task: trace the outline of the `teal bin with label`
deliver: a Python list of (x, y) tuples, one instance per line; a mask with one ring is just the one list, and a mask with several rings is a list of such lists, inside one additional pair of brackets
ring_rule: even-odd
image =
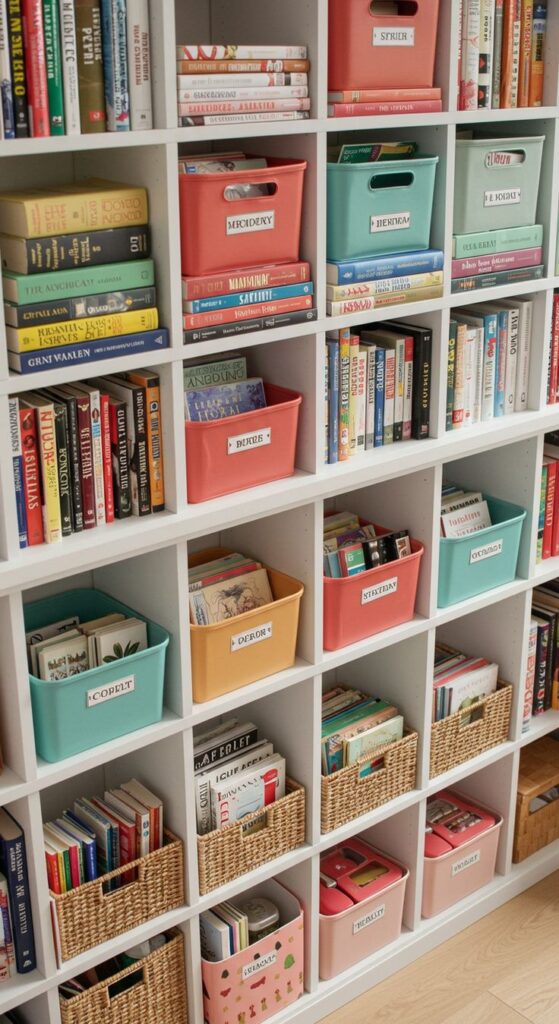
[(327, 163), (327, 260), (332, 261), (348, 261), (390, 253), (410, 252), (429, 248), (436, 171), (439, 158), (435, 155), (406, 160), (392, 160), (380, 163), (350, 164)]
[(459, 538), (440, 538), (438, 593), (438, 607), (444, 608), (510, 582), (515, 578), (522, 530), (526, 512), (522, 507), (502, 500), (485, 496), (488, 504), (492, 525), (467, 536)]
[(535, 224), (542, 159), (545, 136), (507, 137), (484, 138), (458, 139), (456, 143), (453, 233), (462, 234)]
[(162, 716), (166, 650), (170, 637), (163, 628), (105, 593), (92, 589), (75, 589), (24, 605), (25, 633), (77, 615), (82, 623), (115, 612), (144, 620), (147, 625), (148, 646), (146, 650), (60, 681), (45, 681), (29, 674), (33, 719), (37, 754), (47, 762), (55, 762), (159, 721)]

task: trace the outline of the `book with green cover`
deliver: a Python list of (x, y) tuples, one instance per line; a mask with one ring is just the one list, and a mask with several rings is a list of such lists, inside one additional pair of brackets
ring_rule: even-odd
[(455, 235), (453, 239), (452, 259), (460, 259), (482, 255), (516, 251), (528, 248), (539, 248), (543, 243), (543, 228), (540, 224), (509, 228), (499, 229), (483, 232)]
[(112, 291), (117, 291), (154, 285), (154, 260), (150, 259), (119, 262), (95, 267), (28, 275), (5, 271), (2, 276), (4, 300), (18, 305), (38, 303), (52, 299), (62, 299), (85, 295), (92, 295)]
[(43, 19), (49, 108), (50, 132), (52, 136), (65, 135), (65, 125), (61, 52), (59, 25), (60, 21), (59, 0), (43, 0)]

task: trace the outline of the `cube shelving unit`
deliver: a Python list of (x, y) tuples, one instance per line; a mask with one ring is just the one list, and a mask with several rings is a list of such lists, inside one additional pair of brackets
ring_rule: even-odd
[[(53, 383), (148, 365), (161, 376), (167, 511), (143, 520), (135, 518), (67, 538), (57, 545), (19, 549), (10, 451), (5, 442), (0, 451), (0, 718), (5, 767), (0, 777), (0, 798), (25, 828), (38, 965), (31, 975), (16, 975), (0, 986), (0, 1012), (17, 1007), (28, 1024), (61, 1024), (57, 988), (59, 982), (173, 925), (185, 932), (189, 1019), (197, 1024), (203, 1020), (198, 919), (200, 911), (265, 879), (278, 877), (301, 898), (306, 910), (305, 996), (273, 1020), (312, 1024), (559, 867), (559, 841), (515, 866), (511, 856), (520, 747), (559, 727), (559, 712), (546, 712), (520, 733), (532, 587), (559, 575), (559, 557), (536, 565), (536, 534), (544, 432), (559, 427), (559, 407), (547, 407), (545, 393), (555, 271), (559, 191), (559, 5), (549, 3), (544, 105), (537, 109), (457, 112), (458, 0), (441, 3), (435, 82), (442, 87), (444, 111), (438, 114), (336, 120), (327, 118), (327, 0), (151, 0), (154, 113), (155, 128), (150, 132), (0, 141), (0, 178), (2, 190), (102, 175), (148, 187), (161, 322), (170, 328), (171, 346), (153, 362), (137, 356), (23, 376), (9, 374), (3, 326), (0, 322), (0, 432), (8, 437), (8, 395)], [(307, 159), (301, 254), (312, 263), (318, 309), (317, 322), (187, 346), (182, 339), (177, 156), (214, 145)], [(164, 715), (160, 723), (55, 764), (45, 764), (35, 754), (24, 640), (23, 604), (74, 586), (97, 586), (162, 624), (172, 635), (167, 662)], [(41, 825), (77, 794), (97, 792), (135, 774), (164, 798), (168, 826), (185, 841), (186, 905), (56, 968)], [(326, 145), (337, 138), (365, 139), (371, 136), (418, 139), (424, 151), (440, 155), (431, 243), (446, 253), (445, 292), (438, 300), (331, 319), (325, 316)], [(202, 898), (198, 883), (192, 755), (194, 729), (233, 711), (252, 719), (287, 757), (288, 772), (305, 786), (307, 795), (306, 844)], [(294, 477), (199, 505), (187, 503), (182, 381), (182, 359), (238, 349), (247, 351), (252, 371), (304, 395)], [(190, 672), (187, 554), (216, 543), (239, 548), (305, 582), (295, 665), (290, 669), (204, 704), (193, 703)], [(546, 134), (538, 216), (545, 226), (545, 278), (466, 295), (450, 295), (450, 279), (455, 137), (461, 125), (510, 123), (511, 133)], [(434, 351), (430, 438), (370, 451), (341, 464), (324, 466), (324, 339), (326, 330), (399, 316), (433, 328)], [(333, 653), (322, 651), (322, 520), (324, 507), (345, 507), (395, 528), (408, 528), (425, 546), (415, 617), (410, 622)], [(420, 738), (416, 784), (414, 790), (325, 836), (320, 832), (320, 693), (333, 680), (350, 682), (398, 703)], [(176, 125), (175, 42), (305, 43), (309, 46), (312, 107), (309, 121), (179, 129)], [(507, 296), (530, 296), (535, 299), (528, 411), (462, 430), (445, 433), (447, 336), (452, 307)], [(318, 896), (320, 852), (357, 833), (410, 867), (403, 931), (397, 942), (328, 983), (318, 977)], [(516, 578), (512, 583), (443, 610), (437, 608), (439, 500), (442, 474), (528, 509)], [(513, 684), (513, 710), (508, 741), (436, 779), (428, 778), (433, 654), (436, 635), (449, 643), (498, 661), (502, 677)], [(504, 815), (494, 881), (483, 890), (430, 921), (420, 918), (426, 797), (450, 784)]]

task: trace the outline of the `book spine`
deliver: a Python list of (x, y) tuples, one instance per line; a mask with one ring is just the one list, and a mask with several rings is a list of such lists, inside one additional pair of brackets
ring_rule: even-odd
[(521, 26), (521, 0), (515, 0), (514, 5), (514, 19), (512, 49), (511, 80), (511, 87), (510, 91), (512, 107), (518, 107), (518, 90), (520, 66)]
[(6, 274), (3, 279), (4, 300), (20, 305), (35, 304), (76, 297), (150, 286), (154, 286), (154, 264), (152, 259), (104, 265), (92, 268), (81, 268), (77, 270), (59, 271), (43, 275), (32, 275)]
[(514, 30), (516, 0), (504, 0), (503, 13), (502, 56), (500, 104), (500, 108), (509, 108), (513, 106), (512, 99), (512, 70), (514, 39)]
[(8, 975), (12, 975), (15, 970), (15, 951), (13, 941), (13, 932), (10, 914), (8, 893), (5, 881), (1, 890), (0, 888), (0, 915), (6, 956), (8, 969)]
[(538, 224), (519, 228), (504, 229), (453, 236), (453, 246), (452, 253), (453, 259), (472, 259), (479, 256), (487, 257), (499, 253), (508, 253), (519, 250), (541, 248), (543, 240), (543, 226)]
[(515, 405), (516, 371), (517, 364), (518, 344), (519, 310), (515, 307), (511, 312), (509, 320), (508, 345), (506, 364), (505, 393), (505, 415), (513, 414)]
[(537, 715), (543, 713), (545, 702), (545, 684), (546, 678), (547, 660), (549, 656), (549, 623), (541, 625), (537, 624), (537, 636), (536, 671), (535, 675), (532, 714)]
[(537, 639), (537, 624), (531, 621), (529, 630), (527, 659), (525, 681), (524, 702), (522, 729), (523, 734), (529, 730), (531, 721), (536, 665)]
[(463, 42), (465, 57), (464, 64), (465, 70), (463, 91), (464, 95), (464, 110), (474, 110), (478, 108), (479, 47), (480, 27), (480, 0), (465, 0), (465, 15), (467, 27), (467, 33)]
[(404, 400), (404, 384), (405, 362), (405, 339), (401, 338), (396, 345), (395, 357), (395, 387), (394, 410), (394, 441), (397, 442), (403, 440)]
[(408, 336), (405, 340), (404, 357), (404, 395), (403, 418), (403, 440), (410, 440), (412, 435), (413, 383), (414, 347), (413, 338)]
[(0, 94), (2, 123), (2, 135), (5, 140), (15, 138), (15, 128), (14, 105), (12, 86), (12, 76), (10, 56), (7, 0), (0, 0)]
[(555, 500), (556, 482), (557, 462), (553, 461), (547, 465), (547, 480), (546, 497), (544, 517), (544, 527), (542, 543), (542, 560), (550, 558), (552, 550), (552, 536)]
[(105, 337), (113, 338), (139, 331), (148, 331), (156, 329), (158, 325), (158, 314), (155, 308), (131, 312), (110, 314), (89, 318), (82, 318), (51, 325), (17, 328), (6, 328), (8, 350), (12, 352), (27, 352), (53, 348), (77, 343), (94, 341)]
[(81, 132), (85, 134), (103, 132), (106, 128), (103, 70), (103, 60), (100, 0), (75, 0), (75, 21), (78, 79), (80, 119)]
[(108, 131), (129, 131), (130, 125), (126, 30), (126, 0), (101, 0), (104, 79)]
[(483, 365), (482, 388), (481, 419), (484, 423), (494, 418), (496, 371), (497, 333), (497, 313), (485, 317), (485, 322), (483, 346)]
[(473, 331), (470, 349), (470, 353), (471, 365), (470, 370), (471, 376), (470, 407), (471, 411), (470, 422), (474, 424), (482, 421), (482, 401), (484, 378), (484, 328), (480, 328)]
[(149, 475), (149, 467), (147, 445), (147, 431), (145, 393), (141, 387), (135, 387), (132, 392), (135, 442), (131, 462), (132, 498), (132, 508), (135, 515), (143, 516), (151, 513), (151, 505)]
[(450, 327), (448, 343), (447, 366), (447, 394), (446, 417), (446, 431), (452, 430), (453, 418), (454, 399), (455, 383), (455, 369), (456, 347), (457, 326), (455, 322), (451, 322)]
[(9, 50), (10, 54), (13, 103), (14, 109), (15, 138), (29, 138), (28, 101), (26, 83), (21, 0), (7, 0)]
[(236, 114), (245, 114), (269, 112), (279, 112), (306, 111), (310, 110), (310, 100), (306, 98), (294, 98), (254, 100), (246, 98), (241, 100), (227, 101), (201, 102), (178, 102), (178, 116), (208, 116)]
[(523, 302), (520, 309), (520, 318), (515, 389), (515, 411), (525, 411), (528, 406), (528, 394), (530, 370), (531, 342), (532, 330), (533, 302)]
[(176, 72), (181, 75), (210, 76), (219, 75), (232, 76), (262, 74), (275, 75), (286, 73), (306, 74), (311, 69), (309, 60), (289, 59), (277, 59), (271, 60), (261, 59), (249, 60), (200, 60), (196, 61), (184, 60), (176, 60)]
[(160, 329), (112, 338), (108, 338), (76, 345), (69, 345), (45, 351), (18, 354), (8, 353), (9, 367), (19, 373), (27, 374), (58, 366), (64, 366), (135, 354), (160, 351), (169, 346), (169, 337), (167, 329)]
[(533, 0), (521, 0), (521, 19), (520, 42), (519, 76), (518, 89), (518, 107), (529, 107), (529, 86), (530, 80), (531, 58), (532, 31), (533, 25)]
[(68, 436), (68, 447), (70, 467), (70, 475), (72, 490), (73, 532), (81, 532), (84, 528), (84, 521), (82, 497), (81, 482), (80, 448), (79, 431), (76, 400), (73, 396), (64, 396), (67, 412)]
[[(433, 113), (442, 111), (442, 102), (439, 98), (431, 100), (420, 100), (362, 103), (336, 103), (328, 105), (328, 116), (335, 117), (390, 115), (422, 113)], [(310, 109), (310, 101), (300, 101), (309, 105), (286, 109), (297, 109), (306, 110)]]
[(109, 408), (110, 433), (115, 511), (116, 518), (120, 519), (129, 517), (132, 512), (127, 440), (127, 412), (125, 402), (110, 401)]
[(191, 301), (260, 289), (280, 287), (307, 282), (310, 278), (310, 268), (307, 262), (296, 262), (290, 264), (267, 267), (256, 268), (252, 270), (188, 278), (182, 277), (182, 295), (183, 301)]
[(338, 440), (338, 457), (339, 461), (347, 460), (351, 455), (350, 442), (350, 330), (345, 328), (338, 331), (339, 345), (339, 359), (340, 363), (339, 378), (339, 417)]
[[(217, 73), (208, 75), (194, 74), (177, 74), (177, 85), (178, 93), (182, 90), (192, 90), (196, 92), (215, 93), (222, 91), (228, 93), (256, 89), (263, 91), (267, 89), (301, 88), (308, 89), (308, 75), (304, 73), (277, 73), (258, 72), (250, 74), (221, 74)], [(228, 95), (220, 98), (235, 98)], [(192, 96), (191, 98), (205, 98)]]
[(444, 262), (444, 254), (439, 250), (432, 250), (418, 254), (400, 254), (393, 256), (376, 257), (370, 260), (364, 260), (357, 262), (344, 262), (338, 263), (331, 261), (327, 264), (327, 279), (329, 284), (344, 285), (360, 282), (366, 282), (395, 277), (403, 277), (413, 274), (442, 271)]
[(165, 505), (162, 432), (161, 409), (160, 386), (158, 378), (153, 378), (146, 384), (145, 395), (147, 426), (147, 436), (151, 506), (152, 513), (164, 511)]
[(386, 445), (393, 443), (394, 439), (394, 425), (395, 391), (396, 359), (394, 351), (387, 349), (385, 352), (385, 371), (384, 394), (384, 413), (383, 444)]
[(384, 441), (384, 415), (385, 393), (385, 350), (377, 346), (375, 353), (375, 418), (374, 447), (379, 447), (383, 445)]
[(506, 363), (508, 347), (508, 327), (509, 317), (507, 309), (498, 313), (498, 339), (496, 359), (496, 375), (495, 390), (494, 417), (502, 417), (505, 413), (506, 379)]
[(80, 464), (80, 479), (82, 499), (83, 519), (84, 530), (96, 527), (96, 515), (94, 477), (92, 439), (91, 433), (90, 400), (88, 395), (76, 396), (76, 407), (79, 438)]
[(296, 85), (278, 86), (264, 85), (266, 86), (246, 88), (241, 87), (203, 88), (179, 88), (177, 96), (179, 103), (237, 101), (243, 100), (256, 101), (260, 100), (299, 99), (308, 99), (309, 91), (307, 85), (294, 86)]
[(423, 439), (429, 437), (430, 425), (430, 407), (432, 348), (431, 333), (422, 331), (416, 349), (416, 357), (414, 361), (412, 432), (413, 439)]
[(485, 256), (482, 255), (470, 258), (453, 259), (451, 273), (452, 279), (480, 274), (498, 272), (510, 268), (536, 266), (542, 263), (542, 247), (536, 247), (530, 249), (518, 250), (508, 253), (497, 253)]
[(374, 447), (375, 416), (375, 346), (368, 346), (367, 351), (366, 404), (365, 446), (366, 450), (370, 449)]
[(358, 346), (357, 357), (357, 391), (356, 414), (356, 454), (365, 450), (366, 414), (367, 363), (367, 352), (360, 351)]
[(308, 119), (310, 115), (308, 110), (264, 111), (248, 113), (228, 114), (184, 115), (178, 117), (178, 127), (184, 127), (209, 125), (211, 126), (244, 123), (269, 122), (273, 121), (284, 122)]
[(545, 4), (534, 2), (533, 9), (531, 52), (528, 104), (531, 107), (541, 106), (543, 101), (544, 61), (547, 9)]
[(462, 70), (462, 62), (464, 35), (463, 29), (464, 7), (464, 0), (458, 0), (458, 13), (457, 17), (458, 31), (457, 66), (457, 78), (456, 87), (457, 91), (456, 95), (457, 109), (462, 111), (463, 97)]
[(327, 460), (330, 465), (338, 462), (338, 434), (339, 412), (339, 346), (337, 341), (327, 341), (325, 356), (327, 360), (328, 378), (328, 445)]
[(44, 543), (44, 532), (41, 499), (41, 488), (40, 465), (35, 410), (31, 408), (23, 408), (19, 410), (20, 431), (22, 444), (24, 493), (26, 507), (27, 537), (29, 546)]
[(30, 133), (33, 137), (50, 137), (50, 126), (45, 48), (43, 21), (42, 0), (22, 0), (23, 28), (26, 74), (28, 97), (28, 110)]
[(256, 318), (245, 322), (231, 323), (211, 327), (185, 331), (183, 333), (184, 342), (187, 343), (227, 338), (244, 334), (259, 330), (290, 326), (305, 323), (309, 323), (318, 319), (318, 309), (314, 307), (310, 309)]
[(16, 838), (0, 840), (2, 851), (1, 857), (3, 870), (7, 881), (16, 965), (19, 974), (27, 973), (35, 969), (36, 963), (27, 863), (24, 834), (22, 834)]
[(91, 389), (89, 395), (93, 473), (93, 479), (95, 502), (95, 513), (97, 526), (106, 522), (105, 509), (104, 479), (103, 448), (101, 425), (101, 414), (100, 391)]
[(543, 266), (521, 268), (503, 271), (491, 274), (485, 274), (451, 280), (451, 293), (457, 293), (468, 292), (473, 290), (491, 288), (506, 284), (521, 283), (528, 281), (541, 279), (543, 275)]
[(540, 486), (540, 496), (538, 521), (536, 557), (536, 563), (542, 562), (543, 538), (545, 523), (545, 518), (548, 472), (548, 467), (545, 463), (542, 467)]
[(156, 303), (156, 289), (149, 287), (141, 289), (131, 289), (118, 293), (114, 292), (65, 300), (45, 302), (38, 304), (19, 306), (5, 306), (6, 324), (13, 327), (37, 326), (41, 324), (61, 322), (71, 319), (105, 315), (111, 312), (127, 312), (154, 307)]
[(274, 302), (267, 302), (241, 307), (234, 307), (224, 310), (218, 310), (213, 312), (196, 314), (184, 314), (183, 319), (183, 326), (185, 330), (251, 319), (259, 316), (272, 315), (283, 312), (292, 312), (311, 308), (313, 303), (313, 296), (302, 296), (298, 298), (278, 300)]
[(150, 33), (148, 0), (127, 0), (127, 32), (128, 74), (130, 93), (130, 122), (132, 130), (147, 130), (153, 128), (151, 80)]
[(492, 61), (493, 51), (494, 17), (495, 9), (493, 0), (481, 0), (480, 13), (479, 65), (478, 74), (478, 101), (477, 105), (479, 109), (491, 108), (492, 102)]
[(459, 30), (460, 34), (459, 55), (459, 64), (457, 72), (458, 78), (458, 109), (462, 111), (466, 109), (466, 104), (465, 89), (467, 77), (467, 48), (468, 26), (468, 0), (460, 0), (459, 11)]
[(62, 537), (71, 535), (73, 520), (71, 483), (70, 465), (68, 443), (67, 414), (65, 404), (57, 401), (54, 405), (55, 419), (55, 435), (56, 451), (61, 527)]
[(79, 92), (78, 63), (75, 10), (73, 0), (60, 0), (60, 36), (63, 74), (63, 82), (66, 134), (71, 135), (80, 134), (80, 115)]
[(553, 297), (553, 310), (548, 379), (548, 404), (555, 404), (557, 400), (557, 390), (559, 378), (559, 294), (555, 293)]
[(109, 417), (109, 396), (101, 392), (100, 397), (101, 421), (101, 430), (103, 465), (103, 484), (105, 504), (105, 515), (107, 523), (113, 522), (115, 518), (114, 496), (112, 472), (112, 462), (110, 428)]
[(44, 538), (46, 543), (53, 543), (61, 540), (62, 534), (56, 446), (55, 433), (55, 418), (53, 405), (37, 408), (37, 422), (41, 463), (43, 516)]
[(349, 437), (350, 455), (355, 454), (357, 442), (357, 415), (358, 393), (358, 369), (359, 337), (350, 333), (349, 342)]
[(432, 287), (443, 284), (443, 274), (440, 270), (435, 272), (416, 274), (399, 277), (391, 277), (384, 279), (340, 285), (327, 284), (327, 300), (332, 303), (344, 300), (357, 300), (372, 297), (379, 297), (384, 294), (399, 293), (408, 290), (419, 293), (423, 288)]
[(454, 394), (453, 406), (452, 425), (453, 429), (460, 428), (464, 422), (464, 352), (465, 330), (464, 325), (458, 323), (457, 330), (455, 357)]
[(307, 59), (307, 46), (285, 46), (281, 45), (261, 46), (230, 44), (217, 45), (181, 44), (176, 46), (176, 59), (191, 62), (205, 60), (227, 60), (233, 52), (236, 60), (259, 60), (266, 61)]
[(18, 398), (9, 398), (9, 418), (10, 438), (12, 457), (14, 487), (15, 491), (19, 543), (19, 548), (26, 548), (28, 544), (28, 538), (26, 508), (24, 488), (22, 443), (20, 431), (19, 404)]
[(43, 19), (48, 100), (50, 127), (50, 135), (65, 135), (64, 95), (60, 32), (60, 19), (59, 0), (43, 0)]
[(257, 290), (187, 301), (183, 301), (183, 312), (193, 314), (257, 304), (263, 302), (270, 302), (290, 298), (296, 298), (313, 294), (313, 284), (309, 282), (304, 283)]
[(492, 76), (492, 89), (491, 106), (495, 109), (499, 108), (500, 102), (502, 63), (503, 14), (503, 8), (504, 0), (495, 0), (494, 24), (493, 45)]

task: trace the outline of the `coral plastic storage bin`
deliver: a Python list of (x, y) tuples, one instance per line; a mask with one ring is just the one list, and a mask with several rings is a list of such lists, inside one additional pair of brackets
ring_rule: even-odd
[[(336, 650), (390, 628), (413, 618), (420, 565), (424, 549), (420, 543), (412, 539), (411, 544), (412, 551), (411, 555), (349, 577), (335, 578), (324, 577), (324, 633), (323, 642), (325, 650)], [(375, 530), (378, 536), (391, 531), (376, 525)]]
[(327, 259), (333, 261), (353, 260), (388, 253), (397, 253), (427, 249), (429, 244), (436, 172), (438, 156), (426, 156), (408, 160), (388, 161), (378, 164), (347, 164), (327, 163)]
[(392, 89), (431, 87), (433, 83), (439, 4), (439, 0), (418, 0), (414, 2), (397, 2), (397, 14), (381, 15), (375, 14), (375, 3), (370, 0), (329, 0), (329, 69), (328, 84), (329, 90)]
[(489, 883), (494, 877), (499, 836), (503, 818), (495, 814), (496, 822), (491, 828), (439, 857), (424, 857), (422, 916), (428, 918), (435, 916)]
[(438, 594), (438, 607), (443, 608), (507, 583), (515, 579), (522, 529), (527, 512), (521, 506), (486, 496), (492, 525), (473, 534), (460, 538), (440, 538)]
[(221, 961), (211, 962), (202, 957), (202, 975), (204, 995), (204, 1019), (207, 1024), (260, 1024), (296, 1001), (303, 994), (304, 974), (304, 913), (298, 899), (276, 881), (271, 880), (248, 890), (243, 896), (260, 896), (271, 900), (279, 909), (281, 926), (249, 947)]
[[(300, 233), (304, 176), (307, 162), (267, 157), (267, 168), (208, 174), (183, 174), (179, 176), (182, 275), (203, 275), (230, 269), (299, 260)], [(234, 193), (233, 187), (246, 184), (270, 184), (274, 194), (243, 199), (230, 198)]]
[(406, 884), (410, 873), (404, 868), (404, 875), (377, 894), (336, 915), (319, 915), (319, 974), (321, 979), (327, 980), (337, 975), (396, 940), (401, 933), (404, 901)]
[(459, 234), (535, 224), (543, 146), (545, 136), (529, 136), (520, 138), (493, 138), (457, 139), (456, 146), (453, 232)]
[(169, 642), (169, 634), (160, 626), (103, 592), (92, 589), (75, 589), (24, 605), (25, 630), (30, 631), (74, 615), (84, 622), (115, 612), (141, 619), (147, 623), (148, 649), (61, 681), (45, 681), (29, 674), (36, 747), (38, 755), (48, 762), (55, 762), (159, 721), (162, 716), (166, 649)]
[(279, 386), (265, 384), (267, 408), (211, 421), (185, 422), (188, 501), (195, 503), (293, 475), (299, 413), (302, 397), (299, 393)]
[[(300, 603), (304, 588), (302, 583), (274, 569), (268, 568), (268, 576), (274, 599), (272, 603), (212, 625), (190, 625), (193, 697), (196, 702), (204, 702), (292, 666), (295, 658)], [(230, 553), (229, 549), (213, 548), (195, 554), (189, 558), (189, 565), (194, 566)]]

